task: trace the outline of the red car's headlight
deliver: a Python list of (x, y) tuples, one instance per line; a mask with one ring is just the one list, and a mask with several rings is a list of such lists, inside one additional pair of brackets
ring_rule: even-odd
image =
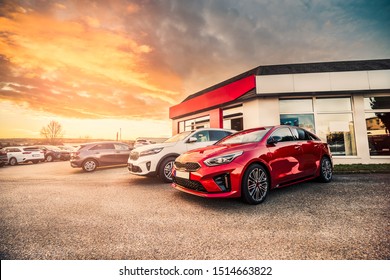
[(231, 153), (215, 157), (210, 158), (204, 161), (204, 163), (208, 166), (216, 166), (229, 163), (231, 162), (237, 157), (243, 154), (243, 151), (239, 151), (237, 152)]

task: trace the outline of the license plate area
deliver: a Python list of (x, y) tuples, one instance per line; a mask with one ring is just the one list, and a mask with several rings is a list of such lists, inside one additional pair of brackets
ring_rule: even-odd
[(190, 172), (181, 171), (179, 170), (175, 170), (175, 176), (180, 178), (189, 179), (190, 179)]

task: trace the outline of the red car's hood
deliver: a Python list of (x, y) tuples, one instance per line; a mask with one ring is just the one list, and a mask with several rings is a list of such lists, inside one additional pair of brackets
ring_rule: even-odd
[(246, 144), (236, 144), (218, 145), (214, 145), (189, 151), (181, 155), (177, 160), (181, 162), (198, 162), (198, 161), (217, 156), (232, 153), (238, 151), (244, 151), (253, 149), (258, 143), (248, 143)]

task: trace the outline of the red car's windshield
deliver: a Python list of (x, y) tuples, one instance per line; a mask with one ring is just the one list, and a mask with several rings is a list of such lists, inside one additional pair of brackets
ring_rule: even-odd
[(261, 128), (259, 129), (248, 130), (241, 132), (237, 133), (227, 137), (216, 143), (216, 145), (235, 144), (258, 142), (264, 138), (265, 134), (271, 129), (269, 128)]

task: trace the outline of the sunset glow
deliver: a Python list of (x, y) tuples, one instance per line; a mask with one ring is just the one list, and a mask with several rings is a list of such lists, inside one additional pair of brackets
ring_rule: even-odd
[[(39, 137), (40, 128), (52, 120), (60, 121), (65, 131), (65, 137), (73, 138), (84, 137), (113, 139), (120, 128), (124, 139), (134, 139), (140, 136), (166, 137), (171, 135), (171, 122), (168, 116), (169, 107), (180, 102), (188, 95), (259, 65), (285, 63), (358, 59), (385, 58), (390, 56), (388, 31), (378, 27), (387, 25), (389, 19), (385, 17), (390, 6), (384, 2), (370, 8), (380, 11), (374, 19), (362, 13), (365, 3), (351, 12), (348, 5), (314, 4), (310, 1), (294, 4), (288, 2), (284, 8), (293, 12), (283, 18), (278, 4), (259, 1), (136, 1), (125, 0), (104, 1), (7, 1), (0, 3), (0, 138), (29, 137)], [(273, 10), (278, 21), (269, 16), (268, 10)], [(297, 31), (304, 30), (305, 38)]]

